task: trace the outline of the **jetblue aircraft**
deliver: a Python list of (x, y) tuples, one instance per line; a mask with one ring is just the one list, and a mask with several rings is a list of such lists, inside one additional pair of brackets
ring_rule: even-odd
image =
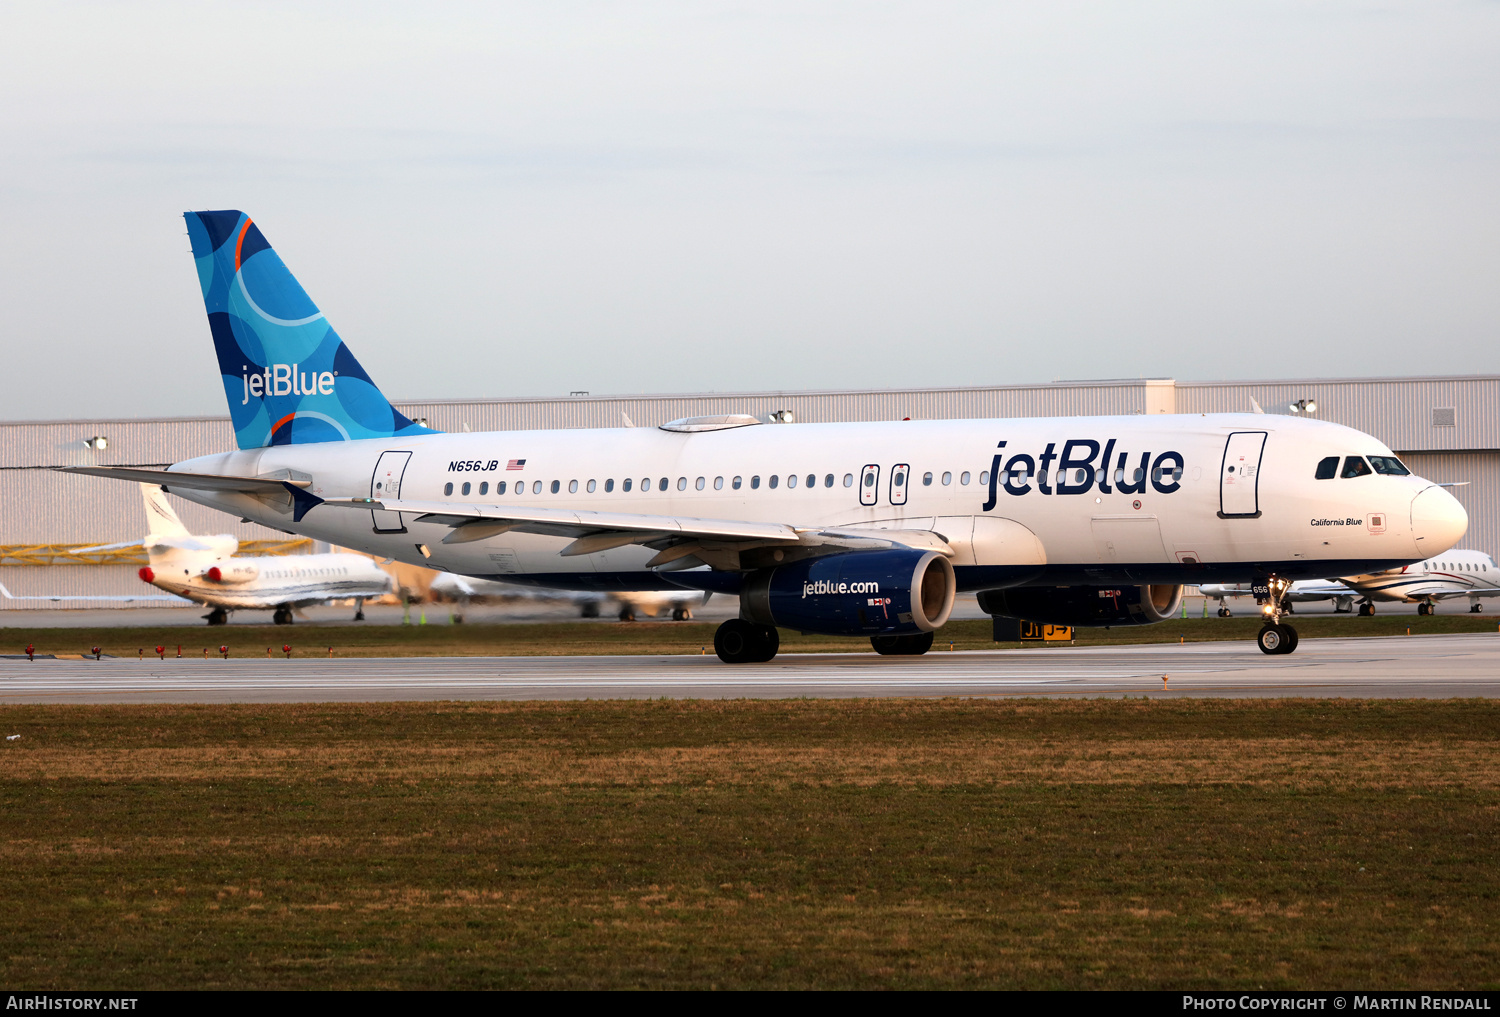
[(1468, 516), (1449, 492), (1412, 474), (1384, 444), (1361, 432), (1322, 421), (1248, 414), (769, 424), (738, 415), (682, 419), (660, 427), (446, 434), (418, 425), (392, 407), (253, 222), (239, 211), (205, 211), (185, 216), (239, 449), (177, 463), (167, 471), (74, 467), (73, 471), (161, 484), (183, 497), (287, 531), (466, 576), (577, 590), (690, 590), (739, 594), (742, 614), (719, 627), (714, 646), (725, 662), (766, 661), (778, 651), (777, 626), (824, 634), (867, 637), (883, 653), (925, 653), (960, 591), (978, 591), (985, 611), (1053, 624), (1116, 625), (1162, 621), (1179, 606), (1183, 583), (1252, 582), (1266, 619), (1258, 643), (1265, 653), (1291, 652), (1297, 632), (1282, 620), (1284, 593), (1297, 578), (1377, 572), (1435, 556), (1463, 537)]
[[(1372, 574), (1345, 577), (1335, 582), (1308, 581), (1294, 583), (1289, 594), (1293, 600), (1335, 600), (1339, 611), (1349, 610), (1355, 594), (1361, 597), (1358, 613), (1362, 616), (1374, 616), (1376, 602), (1416, 603), (1419, 615), (1433, 614), (1438, 601), (1469, 597), (1471, 613), (1481, 613), (1483, 598), (1500, 596), (1500, 568), (1491, 556), (1478, 550), (1452, 549), (1437, 558)], [(1201, 589), (1205, 596), (1219, 599), (1222, 605), (1225, 597), (1249, 596), (1253, 592), (1244, 584), (1206, 585)], [(1228, 616), (1227, 608), (1221, 607), (1220, 616)]]

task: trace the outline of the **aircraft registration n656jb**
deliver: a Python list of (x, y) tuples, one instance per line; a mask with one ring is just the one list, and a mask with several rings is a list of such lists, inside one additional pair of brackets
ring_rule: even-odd
[(187, 460), (162, 471), (116, 468), (71, 470), (163, 485), (183, 497), (288, 531), (464, 575), (580, 590), (685, 589), (739, 594), (742, 612), (716, 633), (716, 651), (726, 662), (768, 661), (778, 650), (776, 626), (869, 638), (882, 653), (922, 653), (949, 615), (956, 591), (977, 591), (987, 612), (1043, 622), (1083, 625), (1149, 623), (1173, 614), (1184, 582), (1252, 582), (1266, 616), (1259, 643), (1266, 653), (1291, 652), (1297, 633), (1282, 621), (1282, 596), (1291, 580), (1377, 572), (1430, 557), (1456, 544), (1468, 527), (1465, 510), (1447, 491), (1411, 474), (1387, 447), (1369, 435), (1331, 423), (1264, 415), (1177, 415), (766, 425), (749, 416), (691, 418), (651, 428), (445, 434), (417, 425), (392, 407), (250, 219), (236, 210), (185, 215), (239, 450)]

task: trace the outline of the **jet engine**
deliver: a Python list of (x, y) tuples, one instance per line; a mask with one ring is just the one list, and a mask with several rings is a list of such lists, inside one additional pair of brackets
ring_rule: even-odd
[(844, 552), (753, 572), (747, 576), (740, 592), (743, 618), (749, 622), (829, 635), (913, 634), (934, 631), (950, 617), (956, 590), (954, 570), (947, 558), (937, 552), (906, 549)]
[(1025, 587), (985, 591), (978, 594), (978, 605), (988, 614), (1022, 619), (1045, 624), (1080, 626), (1097, 626), (1151, 624), (1171, 618), (1182, 605), (1183, 587), (1179, 585), (1148, 585), (1119, 587)]
[(253, 564), (239, 561), (235, 561), (224, 567), (212, 566), (203, 573), (203, 578), (212, 583), (234, 585), (247, 583), (259, 577), (259, 568)]

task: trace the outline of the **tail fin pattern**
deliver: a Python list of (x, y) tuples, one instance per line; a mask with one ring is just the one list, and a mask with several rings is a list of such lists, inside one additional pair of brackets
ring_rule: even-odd
[(239, 448), (246, 448), (432, 433), (393, 408), (260, 232), (243, 212), (229, 210), (185, 213), (185, 217)]
[(151, 536), (182, 537), (188, 536), (189, 532), (167, 500), (165, 492), (158, 484), (140, 483), (140, 487), (144, 503), (148, 525), (147, 532)]

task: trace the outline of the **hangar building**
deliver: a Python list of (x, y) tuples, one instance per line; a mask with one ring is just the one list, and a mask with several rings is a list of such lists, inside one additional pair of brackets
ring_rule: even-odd
[[(791, 411), (797, 422), (1228, 412), (1304, 413), (1369, 432), (1397, 451), (1413, 471), (1436, 482), (1466, 482), (1452, 491), (1470, 512), (1470, 528), (1462, 546), (1498, 553), (1500, 544), (1500, 376), (1239, 382), (1183, 382), (1170, 379), (1079, 381), (1037, 385), (640, 396), (592, 396), (582, 392), (564, 399), (401, 401), (396, 405), (409, 416), (444, 431), (649, 426), (694, 415)], [(17, 422), (0, 424), (0, 582), (14, 595), (129, 595), (143, 592), (136, 559), (128, 550), (102, 550), (79, 556), (73, 549), (140, 540), (145, 517), (135, 485), (53, 472), (50, 467), (72, 465), (158, 466), (234, 447), (228, 417), (197, 418)], [(249, 553), (293, 553), (314, 550), (311, 544), (177, 499), (182, 519), (193, 533), (235, 533)], [(0, 599), (0, 609), (81, 606), (64, 602)]]

